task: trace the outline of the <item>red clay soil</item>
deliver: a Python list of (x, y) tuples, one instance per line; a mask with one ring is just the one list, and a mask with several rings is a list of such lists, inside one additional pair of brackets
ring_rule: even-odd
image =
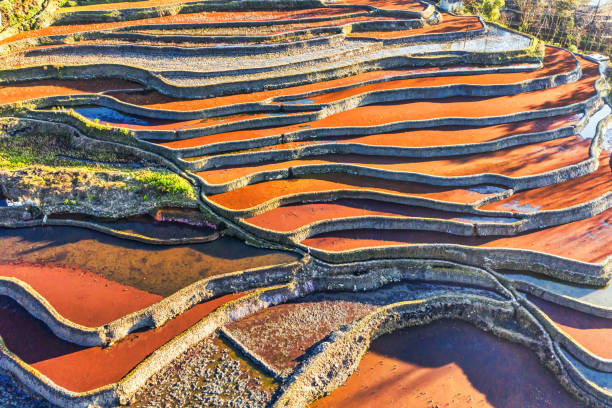
[[(570, 115), (558, 116), (529, 121), (514, 122), (491, 126), (478, 127), (456, 126), (446, 126), (428, 129), (420, 129), (401, 132), (367, 135), (369, 136), (320, 137), (315, 140), (293, 142), (253, 149), (249, 151), (262, 151), (291, 149), (311, 145), (327, 143), (345, 144), (350, 143), (374, 146), (419, 147), (446, 146), (483, 143), (511, 136), (547, 131), (575, 125), (583, 115), (571, 114)], [(198, 157), (184, 159), (187, 160), (196, 160)]]
[(107, 348), (78, 346), (55, 337), (42, 322), (32, 317), (13, 301), (7, 298), (0, 298), (1, 305), (0, 334), (11, 351), (57, 384), (71, 391), (84, 392), (119, 381), (150, 354), (196, 323), (221, 305), (245, 295), (243, 293), (225, 296), (197, 305), (165, 324), (160, 328), (133, 333), (112, 346)]
[(579, 344), (599, 357), (606, 359), (612, 358), (612, 320), (594, 316), (584, 313), (549, 302), (527, 294), (528, 299), (537, 306), (562, 330), (568, 334)]
[(337, 252), (370, 247), (399, 246), (422, 244), (455, 244), (485, 248), (512, 248), (536, 251), (589, 263), (596, 263), (604, 261), (612, 252), (612, 230), (610, 226), (612, 222), (612, 209), (608, 209), (601, 214), (582, 220), (558, 226), (508, 237), (493, 236), (483, 237), (468, 237), (428, 231), (398, 230), (361, 230), (341, 231), (319, 235), (302, 241), (305, 246)]
[(609, 193), (612, 189), (611, 154), (607, 151), (602, 151), (598, 169), (592, 173), (560, 183), (534, 189), (519, 192), (505, 199), (479, 207), (484, 210), (498, 211), (529, 212), (535, 209), (544, 210), (552, 210), (565, 208), (584, 203)]
[[(364, 82), (388, 77), (438, 71), (442, 68), (429, 68), (421, 69), (409, 68), (407, 69), (390, 69), (367, 72), (343, 78), (311, 84), (246, 94), (231, 95), (205, 99), (187, 100), (181, 100), (160, 94), (154, 91), (141, 94), (129, 93), (115, 93), (114, 97), (126, 102), (154, 109), (164, 109), (181, 111), (196, 110), (249, 102), (262, 102), (273, 97), (302, 94), (307, 92), (320, 91), (335, 87), (355, 85)], [(309, 97), (317, 103), (324, 103), (369, 91), (397, 88), (439, 86), (456, 83), (469, 84), (506, 84), (544, 77), (574, 69), (576, 64), (574, 59), (568, 51), (547, 47), (543, 69), (527, 72), (458, 76), (442, 76), (392, 81), (354, 88), (342, 91), (326, 93), (322, 95)], [(471, 68), (465, 65), (464, 69)]]
[(41, 295), (65, 318), (75, 323), (90, 327), (96, 327), (101, 326), (121, 317), (149, 306), (161, 300), (162, 296), (156, 295), (125, 285), (120, 284), (107, 279), (103, 276), (74, 268), (35, 265), (24, 263), (0, 264), (0, 276), (16, 278), (28, 284)]
[(222, 184), (256, 173), (309, 165), (332, 164), (352, 164), (360, 167), (400, 172), (409, 172), (441, 177), (455, 177), (490, 173), (513, 177), (519, 177), (535, 175), (572, 165), (588, 159), (591, 140), (573, 136), (564, 138), (492, 152), (439, 159), (421, 159), (385, 156), (331, 155), (324, 155), (317, 158), (277, 162), (266, 162), (227, 168), (210, 169), (196, 174), (211, 184)]
[(403, 38), (418, 35), (461, 32), (478, 30), (484, 28), (478, 17), (464, 16), (454, 16), (446, 13), (442, 13), (443, 19), (441, 23), (434, 25), (428, 25), (421, 28), (410, 29), (408, 30), (386, 31), (350, 32), (347, 37), (366, 37), (380, 39), (386, 39)]
[[(123, 101), (155, 109), (165, 109), (182, 111), (203, 109), (234, 104), (252, 102), (262, 102), (273, 97), (302, 94), (307, 92), (320, 91), (334, 87), (347, 86), (391, 76), (397, 76), (423, 72), (435, 72), (441, 68), (419, 69), (379, 70), (334, 80), (275, 90), (197, 100), (178, 100), (174, 98), (162, 95), (154, 91), (141, 94), (127, 93), (115, 93), (114, 97)], [(503, 84), (514, 83), (536, 78), (546, 77), (561, 72), (568, 72), (576, 67), (575, 59), (566, 51), (548, 47), (543, 69), (528, 72), (458, 76), (443, 76), (407, 79), (361, 86), (341, 91), (331, 92), (309, 97), (315, 103), (327, 103), (366, 92), (400, 88), (442, 86), (452, 84)], [(258, 132), (263, 134), (275, 134), (274, 129), (265, 129)], [(300, 126), (284, 127), (297, 130)], [(245, 132), (231, 132), (239, 134)]]
[[(307, 92), (323, 90), (335, 87), (352, 85), (367, 81), (380, 79), (389, 76), (407, 75), (417, 73), (437, 72), (441, 68), (427, 68), (423, 69), (407, 68), (405, 69), (393, 69), (372, 71), (342, 78), (310, 84), (244, 94), (230, 95), (204, 99), (182, 100), (164, 95), (154, 91), (143, 93), (119, 93), (113, 94), (114, 97), (126, 102), (154, 109), (164, 109), (180, 111), (197, 110), (243, 103), (265, 101), (273, 97), (300, 94)], [(470, 67), (462, 67), (467, 69)]]
[(46, 80), (22, 82), (0, 87), (0, 104), (6, 104), (44, 97), (66, 95), (87, 94), (98, 93), (111, 90), (119, 90), (143, 88), (141, 85), (133, 82), (115, 79), (98, 79), (94, 80)]
[(320, 221), (337, 219), (349, 217), (370, 216), (382, 216), (402, 218), (409, 217), (416, 217), (447, 220), (460, 220), (467, 215), (464, 214), (435, 210), (422, 207), (415, 207), (392, 203), (388, 203), (371, 200), (339, 200), (332, 203), (308, 203), (279, 207), (262, 214), (246, 219), (248, 223), (258, 227), (281, 232), (288, 232), (309, 224)]
[(248, 140), (271, 135), (279, 135), (306, 127), (310, 129), (323, 128), (376, 126), (395, 122), (441, 118), (464, 117), (474, 118), (507, 115), (522, 112), (560, 107), (584, 101), (596, 94), (595, 82), (599, 77), (598, 65), (585, 59), (580, 58), (583, 69), (583, 78), (579, 81), (548, 89), (498, 97), (457, 97), (427, 100), (397, 102), (368, 105), (331, 115), (319, 120), (295, 125), (272, 128), (222, 133), (177, 141), (159, 143), (170, 148), (186, 148), (227, 141)]
[(523, 72), (458, 76), (439, 76), (407, 79), (362, 86), (335, 92), (331, 92), (309, 97), (316, 103), (327, 103), (343, 99), (351, 96), (369, 92), (393, 89), (445, 86), (455, 84), (487, 85), (510, 84), (531, 80), (569, 72), (577, 68), (577, 63), (572, 54), (564, 50), (547, 47), (542, 69)]
[[(358, 9), (345, 8), (343, 9), (323, 8), (315, 9), (283, 11), (274, 12), (270, 11), (224, 12), (206, 12), (174, 15), (137, 20), (105, 23), (99, 23), (75, 25), (55, 25), (36, 30), (25, 31), (0, 41), (0, 45), (22, 39), (75, 33), (89, 31), (96, 31), (138, 25), (207, 23), (241, 21), (285, 21), (302, 18), (308, 18), (324, 16), (342, 18), (342, 15), (362, 11)], [(364, 16), (362, 20), (369, 21), (374, 17)], [(328, 24), (331, 22), (322, 22), (321, 25)], [(385, 18), (388, 20), (393, 18)]]
[(423, 11), (427, 8), (427, 4), (424, 3), (417, 0), (336, 0), (331, 4), (354, 5), (365, 5), (387, 10), (398, 10), (419, 11)]
[(450, 321), (439, 321), (427, 326), (403, 330), (381, 337), (373, 342), (369, 351), (363, 357), (356, 372), (350, 376), (346, 383), (328, 396), (311, 404), (309, 408), (372, 407), (401, 407), (420, 408), (443, 407), (462, 408), (483, 407), (506, 408), (577, 408), (583, 406), (566, 392), (550, 372), (540, 365), (536, 355), (528, 349), (487, 334), (466, 323)]
[(462, 204), (470, 204), (491, 196), (491, 194), (483, 194), (460, 187), (445, 187), (406, 182), (396, 182), (368, 177), (338, 174), (330, 174), (307, 178), (302, 178), (282, 180), (275, 180), (246, 186), (242, 188), (225, 193), (209, 196), (208, 199), (217, 204), (233, 210), (244, 210), (266, 202), (275, 198), (286, 197), (296, 194), (307, 193), (318, 193), (332, 191), (368, 191), (405, 196), (418, 197)]

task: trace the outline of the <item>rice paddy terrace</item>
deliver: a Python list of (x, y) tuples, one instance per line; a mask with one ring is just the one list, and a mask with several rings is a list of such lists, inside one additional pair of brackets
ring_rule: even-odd
[(0, 31), (0, 365), (0, 398), (6, 406), (115, 407), (336, 407), (353, 406), (612, 407), (612, 208), (611, 119), (605, 61), (552, 46), (473, 16), (456, 15), (419, 0), (297, 0), (77, 2), (47, 2), (26, 31), (11, 26)]

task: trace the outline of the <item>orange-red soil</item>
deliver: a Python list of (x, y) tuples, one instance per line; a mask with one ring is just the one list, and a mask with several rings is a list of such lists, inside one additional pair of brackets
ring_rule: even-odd
[(325, 234), (304, 240), (302, 244), (312, 247), (332, 251), (344, 251), (369, 247), (398, 246), (421, 244), (434, 244), (439, 243), (456, 244), (486, 248), (513, 248), (537, 251), (581, 261), (594, 263), (601, 262), (611, 254), (612, 242), (612, 231), (609, 226), (612, 222), (612, 209), (608, 209), (599, 215), (586, 219), (558, 226), (508, 237), (491, 236), (485, 237), (466, 237), (434, 232), (419, 231), (379, 230), (362, 230), (342, 231)]
[[(26, 263), (86, 271), (102, 276), (113, 282), (160, 296), (168, 296), (197, 281), (222, 274), (260, 267), (276, 265), (297, 260), (297, 256), (290, 253), (258, 249), (232, 238), (224, 237), (209, 243), (186, 245), (167, 246), (149, 245), (113, 237), (100, 233), (84, 229), (65, 227), (46, 227), (13, 230), (0, 229), (0, 263)], [(98, 311), (105, 315), (104, 304), (98, 304)]]
[(221, 184), (257, 173), (310, 165), (333, 164), (350, 164), (366, 168), (403, 172), (410, 172), (441, 177), (455, 177), (490, 173), (513, 177), (531, 176), (554, 170), (589, 159), (589, 148), (592, 140), (575, 137), (566, 137), (536, 144), (528, 145), (487, 153), (439, 159), (421, 159), (384, 156), (332, 155), (320, 156), (316, 158), (278, 162), (269, 162), (225, 168), (212, 169), (195, 173), (211, 184)]
[(170, 148), (181, 148), (192, 147), (227, 141), (245, 140), (272, 135), (278, 135), (307, 127), (311, 129), (331, 127), (357, 126), (361, 127), (382, 125), (397, 122), (415, 120), (425, 120), (439, 118), (468, 117), (472, 118), (507, 115), (522, 112), (560, 107), (584, 101), (596, 94), (595, 82), (599, 77), (599, 69), (596, 63), (580, 58), (584, 74), (581, 80), (553, 88), (499, 97), (457, 97), (427, 100), (397, 102), (369, 105), (334, 114), (319, 120), (295, 125), (272, 128), (221, 133), (183, 140), (159, 143)]
[(0, 86), (0, 104), (6, 104), (44, 97), (96, 93), (112, 90), (118, 90), (142, 88), (142, 86), (136, 83), (117, 79), (97, 79), (95, 80), (52, 80), (32, 81), (17, 83), (5, 86)]
[(107, 279), (103, 276), (74, 268), (47, 266), (19, 263), (0, 264), (0, 276), (16, 278), (28, 284), (45, 298), (61, 315), (73, 322), (86, 326), (95, 327), (104, 325), (114, 320), (158, 302), (163, 297), (125, 285), (120, 284)]
[(483, 25), (477, 17), (463, 16), (454, 16), (446, 13), (442, 13), (443, 19), (441, 23), (434, 25), (427, 25), (421, 28), (409, 29), (410, 30), (353, 32), (348, 34), (349, 37), (368, 37), (380, 39), (387, 39), (408, 37), (416, 35), (461, 32), (482, 29)]
[(507, 198), (481, 207), (482, 210), (524, 212), (535, 209), (544, 210), (552, 210), (565, 208), (587, 202), (612, 191), (612, 178), (610, 156), (610, 152), (604, 151), (600, 155), (599, 167), (595, 172), (560, 183), (534, 189), (519, 192)]
[(345, 86), (382, 78), (389, 76), (407, 75), (412, 73), (431, 72), (439, 71), (441, 68), (429, 68), (421, 69), (407, 68), (401, 69), (377, 70), (337, 79), (310, 84), (244, 94), (230, 95), (204, 99), (180, 100), (152, 91), (145, 94), (123, 93), (117, 93), (112, 95), (123, 101), (156, 109), (165, 109), (181, 111), (196, 110), (242, 103), (263, 101), (274, 97), (298, 94), (341, 86)]
[(540, 308), (543, 312), (549, 316), (558, 327), (570, 335), (579, 344), (596, 355), (605, 359), (612, 359), (612, 320), (594, 316), (568, 308), (528, 295), (528, 299)]
[(384, 336), (374, 341), (369, 352), (364, 355), (356, 372), (339, 388), (330, 395), (311, 404), (309, 408), (372, 407), (399, 407), (422, 408), (442, 407), (463, 408), (481, 407), (512, 408), (536, 407), (541, 408), (576, 408), (582, 406), (565, 391), (551, 373), (540, 365), (534, 353), (518, 345), (504, 341), (462, 322), (440, 321), (425, 327), (408, 329)]
[[(232, 12), (208, 12), (172, 15), (138, 20), (74, 25), (56, 25), (36, 30), (25, 31), (4, 39), (0, 41), (0, 45), (23, 39), (57, 35), (61, 35), (89, 31), (96, 31), (137, 25), (207, 23), (241, 21), (276, 21), (318, 17), (325, 16), (341, 18), (343, 15), (358, 11), (358, 9), (344, 8), (345, 9), (319, 8), (320, 9), (298, 10), (272, 12), (268, 11)], [(309, 26), (321, 26), (334, 25), (335, 20), (309, 24)], [(359, 17), (359, 21), (370, 21), (378, 18), (369, 16)], [(386, 20), (392, 19), (386, 16)]]
[(84, 392), (119, 381), (150, 354), (220, 306), (243, 295), (243, 293), (225, 296), (197, 305), (167, 323), (160, 328), (133, 333), (112, 346), (106, 348), (78, 346), (64, 341), (54, 336), (43, 323), (33, 318), (13, 301), (6, 298), (0, 298), (0, 315), (0, 333), (8, 348), (26, 362), (57, 384), (71, 391)]
[(572, 54), (567, 51), (549, 47), (547, 47), (542, 69), (525, 72), (502, 73), (498, 74), (493, 73), (489, 74), (458, 76), (443, 76), (416, 78), (393, 81), (389, 81), (377, 84), (366, 85), (340, 91), (325, 93), (321, 95), (309, 97), (316, 103), (326, 103), (346, 98), (351, 96), (374, 91), (379, 91), (393, 89), (443, 86), (455, 84), (489, 85), (502, 84), (510, 84), (540, 78), (551, 76), (556, 74), (568, 72), (576, 68), (577, 63)]
[[(426, 72), (435, 72), (441, 68), (427, 68), (425, 69), (398, 69), (381, 70), (364, 73), (334, 80), (318, 82), (318, 83), (252, 93), (224, 96), (214, 98), (190, 100), (180, 100), (160, 94), (154, 91), (141, 94), (129, 93), (116, 93), (112, 95), (123, 101), (156, 109), (165, 109), (182, 111), (203, 109), (240, 103), (264, 101), (274, 97), (298, 94), (315, 91), (322, 91), (329, 88), (350, 85), (391, 76), (407, 75), (411, 73)], [(333, 92), (311, 97), (317, 103), (323, 103), (370, 91), (397, 88), (439, 86), (455, 83), (478, 84), (504, 84), (511, 83), (548, 76), (554, 73), (567, 72), (575, 68), (576, 63), (568, 52), (548, 47), (543, 69), (530, 72), (463, 76), (445, 76), (392, 81), (353, 88), (348, 90)]]
[[(575, 125), (582, 115), (574, 114), (528, 121), (513, 122), (497, 125), (481, 127), (451, 126), (446, 126), (428, 129), (420, 129), (401, 132), (367, 135), (369, 136), (320, 137), (315, 140), (292, 142), (252, 149), (251, 151), (261, 151), (291, 149), (309, 145), (328, 143), (344, 144), (349, 143), (377, 146), (414, 147), (449, 146), (455, 145), (483, 143), (511, 136), (547, 131)], [(198, 157), (184, 159), (187, 160), (196, 160)]]
[(308, 224), (320, 221), (349, 217), (370, 216), (383, 216), (403, 218), (408, 217), (418, 217), (451, 220), (461, 219), (462, 214), (435, 210), (422, 207), (414, 207), (370, 200), (339, 200), (332, 203), (307, 203), (280, 207), (259, 215), (246, 219), (247, 223), (263, 228), (281, 232), (288, 232)]
[(419, 11), (423, 11), (427, 8), (427, 4), (424, 3), (417, 0), (335, 0), (332, 4), (355, 5), (366, 5), (371, 6), (382, 9), (389, 10), (398, 10)]
[(401, 182), (396, 182), (373, 178), (339, 174), (330, 174), (315, 177), (281, 180), (275, 180), (246, 186), (242, 188), (225, 193), (207, 197), (215, 203), (234, 210), (244, 210), (266, 202), (272, 199), (302, 193), (313, 193), (342, 190), (355, 191), (372, 191), (376, 192), (426, 198), (449, 202), (462, 203), (474, 203), (491, 195), (483, 194), (459, 187), (441, 187), (417, 183)]

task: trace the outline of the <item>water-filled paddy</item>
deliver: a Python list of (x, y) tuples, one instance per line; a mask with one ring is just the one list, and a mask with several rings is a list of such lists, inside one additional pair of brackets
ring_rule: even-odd
[(457, 408), (472, 407), (521, 408), (529, 407), (574, 408), (582, 406), (564, 390), (551, 373), (540, 365), (535, 354), (527, 349), (487, 334), (466, 323), (450, 321), (440, 321), (424, 327), (402, 330), (376, 339), (361, 361), (357, 371), (339, 388), (330, 395), (312, 404), (310, 408), (354, 407), (358, 408), (395, 406), (400, 407), (422, 408), (435, 406)]
[(604, 287), (595, 287), (575, 284), (556, 280), (542, 275), (528, 274), (519, 274), (511, 272), (506, 274), (506, 277), (515, 281), (520, 281), (529, 283), (559, 295), (568, 297), (597, 306), (608, 308), (612, 308), (612, 285), (608, 285)]
[(34, 318), (10, 298), (0, 297), (0, 335), (9, 349), (25, 362), (45, 375), (55, 383), (72, 391), (84, 392), (119, 381), (151, 353), (191, 326), (223, 304), (241, 295), (229, 295), (197, 305), (168, 322), (160, 328), (131, 333), (124, 339), (107, 348), (79, 346), (59, 339), (40, 321)]
[(293, 254), (250, 247), (237, 239), (225, 237), (209, 243), (177, 246), (164, 246), (150, 245), (116, 238), (85, 229), (65, 227), (41, 227), (35, 228), (8, 230), (0, 230), (0, 246), (4, 249), (0, 255), (0, 262), (25, 263), (44, 265), (58, 265), (98, 274), (111, 281), (161, 296), (167, 296), (188, 285), (202, 279), (221, 274), (253, 268), (291, 262), (298, 258)]

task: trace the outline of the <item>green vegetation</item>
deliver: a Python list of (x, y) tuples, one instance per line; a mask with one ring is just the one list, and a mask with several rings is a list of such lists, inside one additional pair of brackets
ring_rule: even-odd
[[(173, 173), (146, 170), (135, 173), (135, 179), (146, 185), (153, 187), (160, 194), (176, 196), (181, 196), (187, 198), (191, 198), (195, 199), (192, 186), (184, 179)], [(147, 202), (148, 196), (145, 195), (143, 199)]]
[(43, 0), (0, 0), (0, 15), (2, 19), (2, 26), (0, 27), (0, 31), (9, 27), (21, 27), (25, 29), (29, 29), (33, 28), (35, 17), (42, 11)]
[[(145, 162), (130, 151), (119, 146), (107, 145), (96, 142), (94, 146), (77, 146), (69, 135), (36, 133), (24, 133), (11, 137), (0, 131), (0, 181), (11, 187), (15, 196), (23, 197), (27, 196), (42, 202), (47, 199), (47, 206), (84, 206), (102, 208), (105, 202), (117, 202), (124, 206), (138, 206), (144, 203), (151, 206), (164, 202), (182, 207), (194, 205), (196, 198), (192, 186), (182, 177), (154, 164)], [(141, 164), (148, 167), (134, 168)]]
[(602, 8), (595, 6), (587, 0), (506, 0), (507, 9), (502, 13), (501, 9), (504, 5), (504, 0), (465, 0), (463, 10), (467, 14), (478, 14), (490, 21), (498, 21), (503, 24), (532, 35), (554, 45), (568, 48), (572, 51), (593, 52), (608, 54), (612, 52), (612, 41), (609, 35), (610, 23), (602, 12)]
[[(118, 166), (124, 163), (136, 163), (139, 159), (133, 155), (123, 153), (119, 154), (111, 149), (102, 150), (98, 149), (89, 151), (72, 145), (70, 136), (64, 135), (51, 135), (39, 133), (41, 134), (29, 134), (10, 137), (4, 137), (0, 133), (0, 167), (7, 169), (15, 169), (27, 167), (33, 165), (62, 166), (66, 167), (109, 168)], [(86, 166), (83, 161), (88, 162)]]
[(464, 6), (464, 13), (469, 14), (475, 14), (483, 16), (486, 20), (491, 21), (496, 21), (500, 20), (501, 14), (500, 10), (505, 4), (505, 0), (466, 0)]

